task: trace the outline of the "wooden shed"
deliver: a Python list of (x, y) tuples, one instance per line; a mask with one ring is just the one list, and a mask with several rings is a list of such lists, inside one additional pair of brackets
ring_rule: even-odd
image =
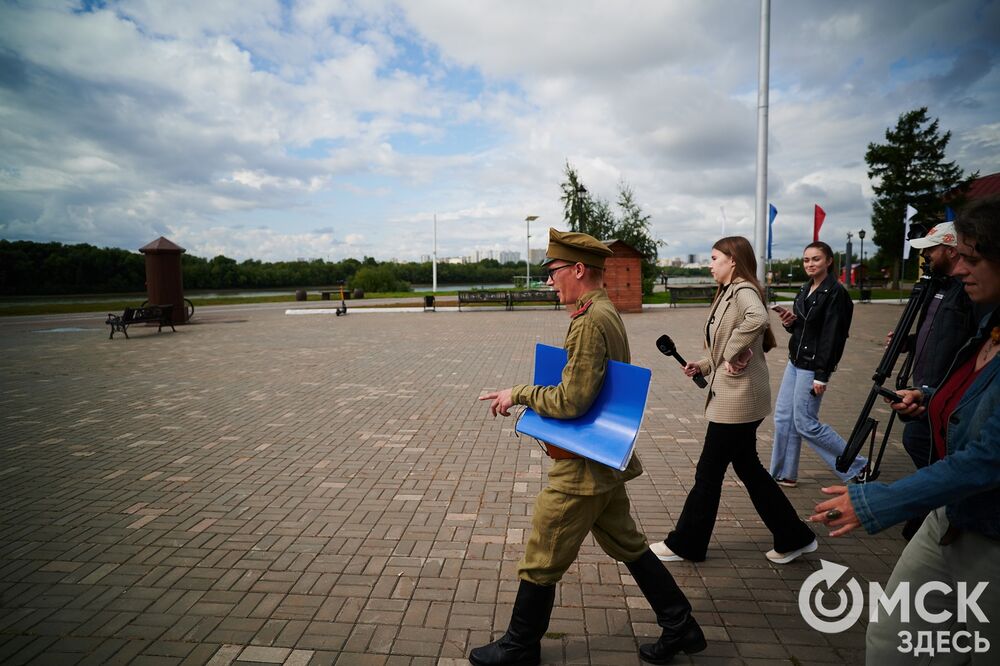
[(630, 245), (620, 240), (613, 239), (602, 241), (615, 253), (605, 261), (604, 285), (612, 301), (620, 313), (636, 313), (642, 311), (642, 272), (641, 268), (643, 255)]

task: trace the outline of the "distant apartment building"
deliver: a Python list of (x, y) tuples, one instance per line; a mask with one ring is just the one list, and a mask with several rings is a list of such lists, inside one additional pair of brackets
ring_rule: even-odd
[(531, 264), (537, 265), (541, 264), (544, 260), (546, 255), (546, 249), (531, 249), (529, 257)]
[(498, 261), (502, 264), (515, 262), (514, 263), (521, 261), (521, 256), (519, 252), (502, 251), (499, 253), (499, 257)]

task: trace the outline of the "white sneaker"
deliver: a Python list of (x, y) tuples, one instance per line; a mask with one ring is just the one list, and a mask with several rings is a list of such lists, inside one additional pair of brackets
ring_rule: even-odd
[(768, 551), (766, 554), (767, 559), (776, 564), (785, 564), (790, 562), (802, 555), (808, 553), (812, 553), (818, 549), (818, 542), (815, 538), (812, 542), (801, 548), (784, 553), (780, 553), (773, 549)]
[(659, 541), (650, 546), (651, 551), (657, 556), (659, 560), (666, 562), (679, 561), (684, 561), (684, 558), (670, 550), (663, 541)]

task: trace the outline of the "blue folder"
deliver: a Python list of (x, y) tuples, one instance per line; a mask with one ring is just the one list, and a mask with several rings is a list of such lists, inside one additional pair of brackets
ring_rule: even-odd
[[(531, 409), (526, 409), (517, 424), (515, 431), (619, 470), (625, 470), (632, 456), (636, 438), (640, 429), (651, 378), (650, 369), (609, 360), (602, 390), (587, 413), (574, 419), (559, 419), (540, 416)], [(564, 349), (537, 343), (535, 355), (534, 385), (557, 386), (568, 357)]]

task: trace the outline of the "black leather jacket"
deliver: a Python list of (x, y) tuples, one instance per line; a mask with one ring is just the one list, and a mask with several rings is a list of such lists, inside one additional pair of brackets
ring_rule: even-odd
[[(924, 377), (913, 377), (914, 382), (931, 387), (937, 387), (944, 378), (957, 352), (977, 331), (979, 322), (990, 309), (972, 303), (965, 291), (962, 283), (958, 278), (936, 278), (935, 298), (940, 298), (941, 302), (936, 311), (932, 331), (925, 344), (925, 349), (915, 351), (925, 356), (923, 368)], [(929, 301), (921, 312), (913, 333), (908, 338), (904, 351), (912, 352), (916, 346), (917, 333), (925, 320), (930, 303)]]
[(832, 274), (828, 274), (819, 287), (809, 295), (810, 281), (804, 284), (794, 300), (793, 311), (797, 317), (790, 327), (785, 327), (791, 334), (789, 342), (789, 358), (797, 368), (815, 371), (815, 381), (828, 382), (842, 356), (849, 333), (853, 312), (853, 304), (848, 293)]

